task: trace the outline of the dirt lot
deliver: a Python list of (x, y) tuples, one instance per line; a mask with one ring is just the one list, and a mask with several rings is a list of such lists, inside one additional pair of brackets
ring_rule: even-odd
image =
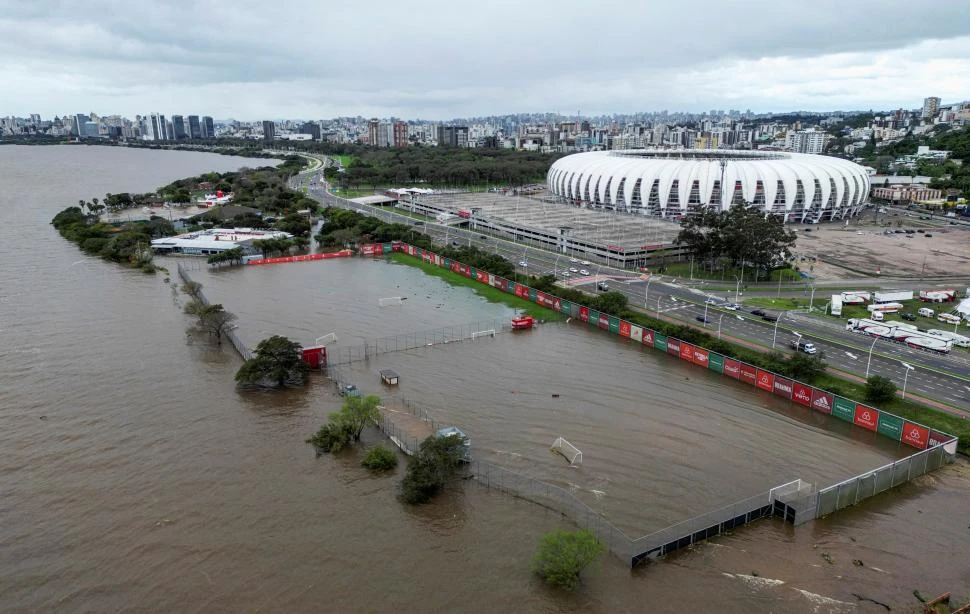
[[(801, 256), (819, 256), (819, 262), (798, 262), (803, 269), (812, 267), (812, 273), (820, 280), (832, 280), (876, 276), (905, 276), (970, 275), (970, 228), (961, 226), (932, 226), (915, 218), (879, 216), (878, 223), (870, 216), (851, 221), (848, 226), (833, 224), (797, 227), (799, 236), (795, 251)], [(884, 234), (887, 229), (924, 230), (910, 234)]]

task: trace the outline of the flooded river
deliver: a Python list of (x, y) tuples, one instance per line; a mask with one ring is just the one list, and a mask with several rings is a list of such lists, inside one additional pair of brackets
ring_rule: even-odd
[[(340, 404), (323, 378), (315, 377), (308, 389), (277, 394), (238, 394), (231, 383), (238, 357), (188, 338), (179, 298), (162, 279), (85, 257), (47, 224), (62, 207), (109, 192), (148, 190), (185, 175), (255, 164), (252, 160), (202, 154), (106, 148), (4, 146), (0, 148), (0, 243), (4, 250), (0, 284), (0, 611), (130, 611), (170, 612), (441, 611), (637, 612), (674, 610), (732, 612), (884, 612), (856, 594), (893, 605), (893, 611), (915, 611), (914, 591), (970, 597), (969, 469), (963, 461), (827, 519), (796, 529), (768, 520), (632, 573), (610, 556), (591, 569), (580, 592), (569, 596), (545, 588), (529, 573), (529, 559), (542, 532), (571, 525), (538, 506), (466, 483), (429, 507), (406, 508), (395, 499), (400, 475), (373, 479), (361, 470), (355, 453), (317, 459), (303, 441)], [(549, 325), (532, 333), (398, 354), (357, 365), (362, 388), (378, 390), (373, 370), (386, 363), (402, 373), (401, 393), (427, 404), (432, 414), (473, 431), (476, 447), (494, 461), (559, 483), (570, 482), (624, 526), (653, 526), (704, 508), (706, 500), (733, 500), (795, 477), (826, 482), (892, 457), (896, 448), (874, 447), (790, 407), (660, 355), (632, 349), (599, 333), (568, 325)], [(305, 342), (334, 331), (342, 342), (509, 315), (510, 311), (404, 267), (356, 260), (194, 273), (214, 299), (239, 315), (240, 332), (250, 343), (277, 331)], [(546, 448), (560, 434), (584, 449), (584, 467), (568, 472)], [(408, 295), (402, 307), (375, 309), (378, 297)], [(652, 496), (648, 513), (623, 511)]]

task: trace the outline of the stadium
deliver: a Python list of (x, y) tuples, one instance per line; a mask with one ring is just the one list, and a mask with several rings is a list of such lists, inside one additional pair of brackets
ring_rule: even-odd
[[(846, 160), (818, 155), (779, 152), (704, 150), (616, 150), (573, 154), (560, 159), (552, 165), (546, 177), (551, 195), (564, 202), (588, 207), (609, 209), (643, 215), (678, 218), (711, 205), (726, 209), (733, 204), (746, 204), (760, 207), (793, 223), (813, 223), (844, 218), (858, 213), (868, 198), (870, 183), (865, 168)], [(722, 193), (721, 184), (734, 188)]]

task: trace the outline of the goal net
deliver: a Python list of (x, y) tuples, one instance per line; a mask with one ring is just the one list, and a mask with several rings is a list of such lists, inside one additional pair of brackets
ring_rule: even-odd
[(568, 460), (571, 465), (582, 464), (582, 452), (562, 437), (558, 437), (553, 443), (551, 447), (552, 451), (561, 455)]
[(382, 307), (400, 305), (402, 305), (402, 297), (391, 297), (383, 298), (379, 299), (379, 306)]
[(335, 333), (329, 333), (316, 339), (315, 342), (316, 345), (326, 345), (337, 341), (337, 337)]
[(489, 330), (473, 332), (470, 339), (476, 339), (480, 337), (495, 337), (495, 332), (494, 328)]

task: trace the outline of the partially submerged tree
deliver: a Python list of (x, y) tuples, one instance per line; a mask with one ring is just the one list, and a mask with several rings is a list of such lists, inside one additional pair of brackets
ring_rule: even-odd
[(540, 541), (538, 549), (533, 559), (533, 570), (547, 582), (568, 590), (573, 590), (579, 586), (581, 572), (605, 551), (604, 547), (591, 532), (584, 530), (570, 531), (556, 530), (544, 535)]
[(196, 329), (215, 337), (220, 346), (224, 334), (233, 328), (236, 315), (225, 310), (221, 304), (208, 304), (197, 298), (193, 298), (184, 306), (184, 313), (198, 317)]
[(314, 436), (306, 441), (311, 444), (320, 452), (326, 453), (333, 452), (338, 452), (345, 447), (359, 441), (364, 428), (369, 425), (376, 424), (380, 414), (380, 398), (374, 394), (366, 397), (345, 397), (341, 410), (330, 415), (328, 423), (322, 426)]
[(298, 387), (306, 383), (310, 367), (302, 358), (302, 345), (283, 336), (275, 335), (258, 343), (254, 352), (254, 356), (245, 362), (235, 376), (236, 382), (244, 386), (266, 388)]
[(421, 443), (418, 452), (410, 459), (402, 484), (402, 496), (405, 502), (413, 504), (425, 503), (438, 493), (460, 465), (465, 457), (467, 438), (456, 436), (440, 436), (433, 434)]

